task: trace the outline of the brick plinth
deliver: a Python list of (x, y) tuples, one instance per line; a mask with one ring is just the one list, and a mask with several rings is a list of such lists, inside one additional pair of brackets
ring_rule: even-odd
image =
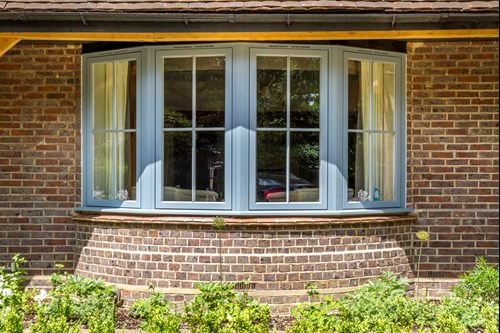
[[(88, 277), (101, 278), (120, 287), (124, 299), (129, 301), (143, 294), (151, 284), (166, 293), (174, 302), (189, 299), (196, 292), (195, 283), (219, 280), (219, 249), (221, 249), (224, 281), (249, 282), (249, 294), (261, 301), (272, 305), (276, 312), (287, 311), (290, 305), (307, 300), (305, 285), (309, 282), (315, 284), (320, 292), (329, 294), (342, 293), (353, 289), (380, 275), (381, 271), (391, 271), (403, 276), (411, 277), (412, 247), (412, 227), (416, 218), (407, 215), (398, 216), (342, 218), (226, 218), (226, 225), (218, 236), (214, 229), (211, 218), (183, 217), (161, 217), (90, 215), (83, 214), (73, 218), (77, 226), (77, 273)], [(219, 237), (223, 245), (219, 248)]]

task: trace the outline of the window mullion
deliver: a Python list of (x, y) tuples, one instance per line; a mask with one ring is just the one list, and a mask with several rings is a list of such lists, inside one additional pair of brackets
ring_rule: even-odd
[(191, 198), (192, 202), (195, 202), (196, 194), (196, 131), (197, 127), (196, 120), (196, 107), (197, 109), (196, 100), (196, 84), (197, 80), (196, 75), (197, 71), (196, 70), (196, 63), (197, 57), (193, 57), (192, 66), (192, 128), (191, 132), (192, 136), (192, 152), (191, 156), (192, 162), (191, 160), (192, 165), (191, 184)]
[(290, 119), (290, 96), (291, 92), (290, 85), (291, 81), (290, 76), (291, 71), (290, 68), (290, 55), (287, 58), (287, 67), (286, 78), (287, 76), (286, 85), (286, 143), (286, 166), (285, 164), (286, 170), (286, 177), (285, 181), (286, 187), (285, 192), (286, 196), (285, 200), (287, 204), (290, 202), (290, 170), (290, 128), (291, 124)]
[(116, 62), (113, 62), (113, 69), (112, 96), (112, 126), (111, 124), (112, 132), (111, 144), (112, 148), (112, 159), (111, 180), (112, 186), (111, 190), (112, 200), (116, 199), (117, 174), (116, 172), (118, 148), (117, 145), (118, 140), (117, 139), (117, 79)]

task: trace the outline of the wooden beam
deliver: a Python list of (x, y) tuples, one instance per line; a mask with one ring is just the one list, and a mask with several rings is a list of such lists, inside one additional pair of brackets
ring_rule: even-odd
[(73, 41), (82, 42), (103, 41), (126, 42), (187, 42), (216, 41), (277, 41), (300, 40), (306, 41), (317, 40), (425, 40), (452, 39), (466, 39), (499, 38), (499, 29), (456, 29), (454, 30), (400, 30), (378, 31), (289, 31), (267, 32), (150, 32), (31, 32), (0, 32), (0, 38), (13, 40), (50, 41)]
[(8, 38), (0, 37), (0, 57), (4, 54), (14, 46), (22, 39), (18, 38)]

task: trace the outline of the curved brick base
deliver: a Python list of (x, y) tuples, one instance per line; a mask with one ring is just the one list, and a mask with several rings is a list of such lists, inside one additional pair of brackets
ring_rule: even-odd
[[(403, 276), (411, 277), (412, 249), (412, 226), (417, 218), (407, 215), (398, 216), (334, 218), (300, 218), (294, 217), (272, 218), (226, 218), (226, 225), (219, 235), (222, 242), (223, 277), (225, 281), (246, 282), (238, 285), (247, 290), (249, 295), (263, 302), (270, 304), (274, 313), (286, 313), (291, 305), (308, 300), (305, 283), (314, 283), (321, 294), (345, 293), (376, 277), (383, 271), (389, 270)], [(127, 303), (146, 294), (149, 285), (154, 285), (158, 291), (165, 292), (172, 301), (178, 302), (191, 299), (196, 292), (195, 283), (219, 279), (219, 241), (213, 227), (211, 218), (195, 217), (162, 217), (82, 214), (73, 218), (77, 225), (77, 274), (95, 278), (99, 277), (118, 286), (122, 291), (122, 296)]]

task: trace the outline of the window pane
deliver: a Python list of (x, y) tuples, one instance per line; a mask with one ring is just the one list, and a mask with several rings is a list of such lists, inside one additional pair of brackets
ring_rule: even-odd
[(116, 200), (135, 200), (136, 198), (135, 188), (136, 182), (136, 133), (131, 132), (127, 133), (122, 132), (117, 134), (117, 146), (116, 148), (117, 152), (116, 171), (117, 175), (116, 190)]
[(394, 64), (376, 63), (373, 64), (373, 130), (393, 131), (394, 129), (395, 92), (395, 68)]
[(367, 61), (359, 61), (349, 60), (348, 79), (348, 123), (349, 129), (369, 129), (370, 113), (370, 63)]
[(115, 63), (116, 69), (116, 129), (136, 129), (136, 90), (137, 92), (136, 81), (137, 77), (136, 72), (136, 61), (121, 61)]
[(319, 132), (292, 132), (290, 135), (290, 173), (289, 180), (290, 188), (290, 202), (319, 202)]
[(196, 188), (195, 201), (215, 201), (224, 202), (224, 131), (207, 131), (205, 132), (197, 132), (196, 143)]
[(93, 168), (94, 170), (93, 198), (99, 200), (108, 200), (112, 199), (113, 179), (113, 162), (112, 133), (94, 133), (94, 153)]
[(113, 125), (113, 84), (114, 80), (113, 75), (113, 63), (103, 63), (93, 65), (93, 107), (94, 129), (102, 130), (111, 129)]
[(225, 111), (225, 57), (200, 57), (196, 59), (196, 127), (224, 127)]
[(291, 58), (290, 87), (290, 126), (293, 128), (319, 128), (319, 113), (320, 107), (319, 103), (320, 83), (320, 62), (319, 58)]
[(279, 128), (286, 127), (287, 113), (287, 57), (257, 57), (257, 127), (264, 127)]
[(378, 133), (373, 134), (374, 144), (373, 152), (374, 168), (372, 198), (373, 201), (393, 200), (394, 198), (394, 140), (394, 134), (390, 133)]
[(368, 199), (367, 195), (363, 195), (363, 191), (369, 192), (370, 155), (369, 148), (369, 133), (349, 133), (348, 138), (348, 200), (359, 201), (364, 201)]
[(192, 137), (191, 132), (166, 132), (164, 135), (164, 178), (163, 201), (192, 201)]
[(184, 128), (192, 126), (192, 103), (193, 60), (190, 56), (189, 58), (168, 58), (164, 60), (164, 128)]
[(257, 132), (257, 193), (256, 202), (263, 202), (270, 201), (279, 202), (286, 202), (286, 132)]

